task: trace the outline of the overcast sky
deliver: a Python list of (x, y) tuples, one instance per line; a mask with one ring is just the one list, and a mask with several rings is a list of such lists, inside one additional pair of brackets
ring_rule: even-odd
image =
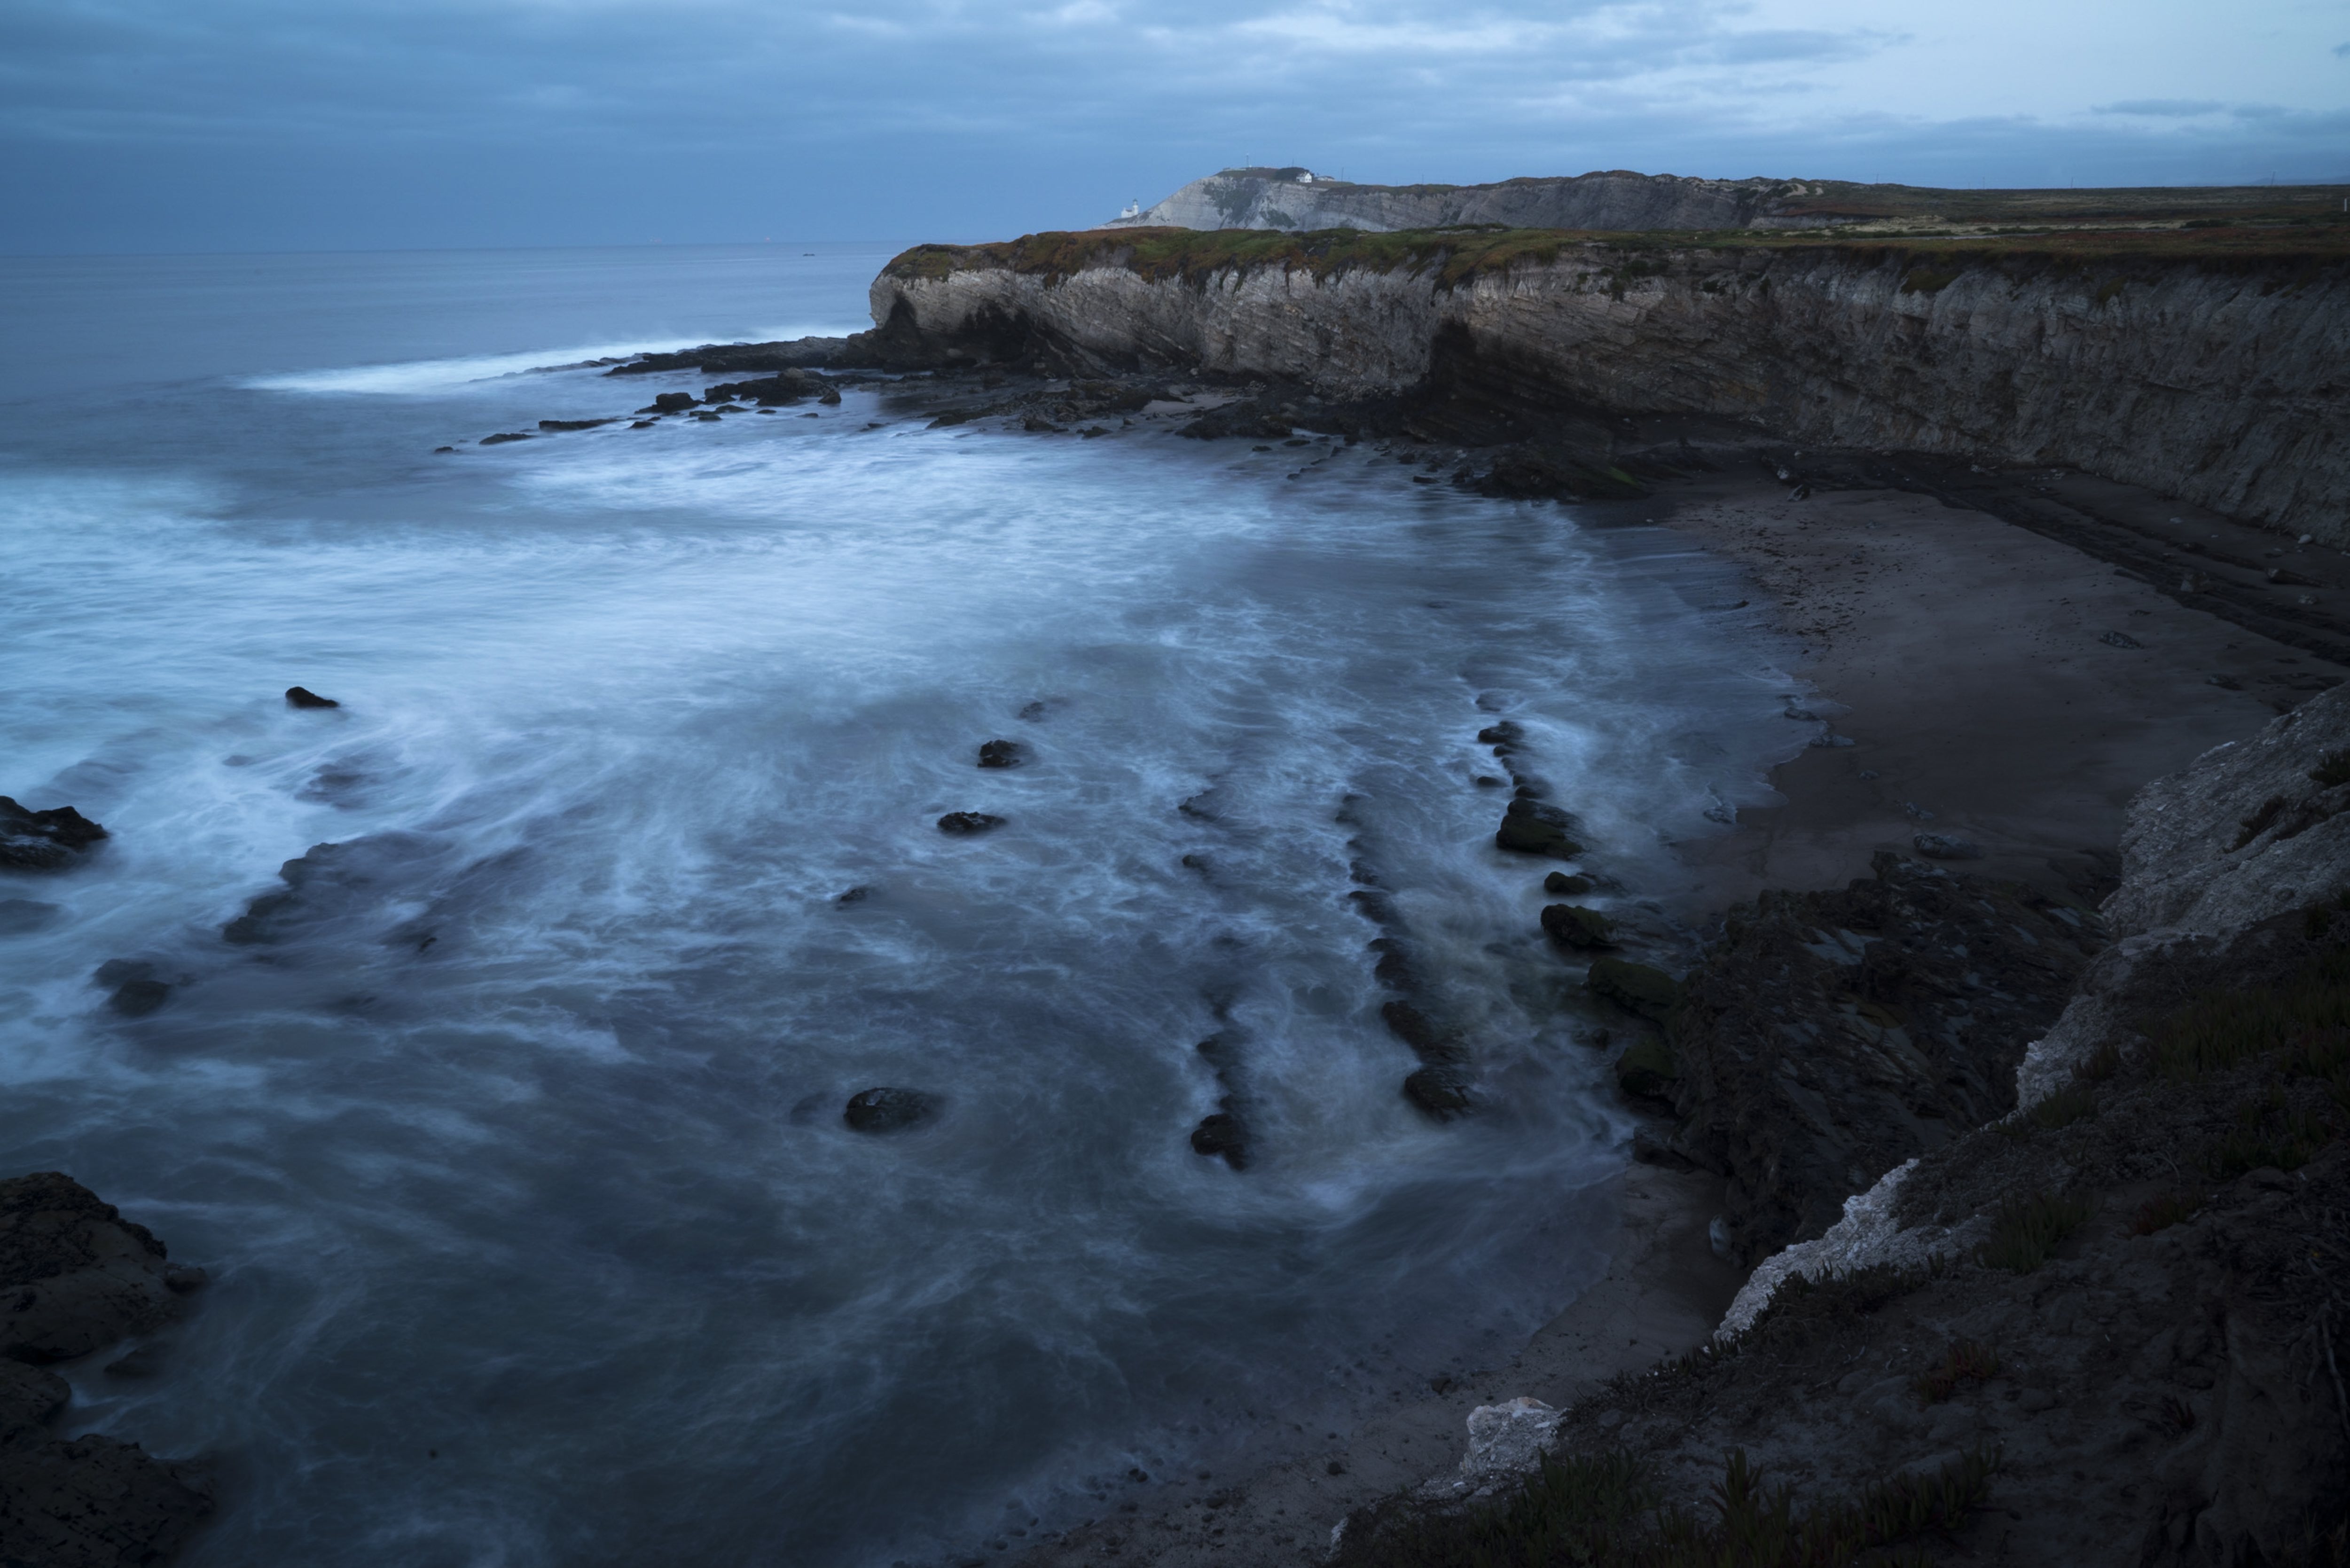
[(1789, 175), (1967, 186), (2350, 180), (2350, 5), (2336, 0), (1982, 0), (1895, 6), (1881, 0), (1198, 0), (1178, 5), (1090, 0), (0, 0), (0, 253), (303, 249), (810, 239), (982, 238), (1087, 223), (1232, 163), (1298, 163), (1376, 182), (1470, 182), (1617, 167), (1713, 176)]

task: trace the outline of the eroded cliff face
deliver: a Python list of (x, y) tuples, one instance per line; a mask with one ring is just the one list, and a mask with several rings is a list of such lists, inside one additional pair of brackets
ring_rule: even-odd
[(2074, 467), (2338, 545), (2350, 542), (2350, 265), (2330, 259), (1954, 253), (1862, 245), (1632, 247), (1563, 238), (1552, 250), (1462, 272), (1424, 256), (1384, 265), (1253, 262), (1209, 270), (1140, 265), (1107, 234), (1078, 265), (1020, 265), (983, 248), (910, 253), (874, 282), (871, 307), (889, 335), (941, 359), (1006, 358), (1045, 344), (1075, 366), (1163, 365), (1232, 375), (1292, 377), (1337, 399), (1419, 391), (1501, 400), (1524, 410), (1712, 415), (1814, 445), (1909, 450)]
[(1294, 230), (1344, 228), (1387, 232), (1463, 224), (1499, 223), (1512, 227), (1610, 230), (1783, 228), (1820, 227), (1838, 220), (1798, 209), (1802, 200), (1824, 195), (1823, 183), (1769, 179), (1716, 180), (1614, 171), (1566, 177), (1520, 178), (1491, 184), (1391, 186), (1353, 183), (1292, 169), (1232, 170), (1192, 182), (1134, 217), (1113, 220), (1107, 227), (1266, 228)]

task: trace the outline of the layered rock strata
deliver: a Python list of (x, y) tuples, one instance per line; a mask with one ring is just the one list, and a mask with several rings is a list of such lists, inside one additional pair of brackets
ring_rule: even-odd
[(876, 332), (856, 357), (905, 364), (1054, 361), (1082, 372), (1165, 366), (1238, 378), (1292, 378), (1326, 400), (1418, 397), (1437, 435), (1447, 420), (1514, 426), (1537, 467), (1551, 446), (1588, 468), (1625, 414), (1701, 415), (1802, 442), (2062, 464), (2194, 500), (2226, 514), (2350, 545), (2350, 265), (2324, 253), (2071, 252), (2058, 247), (1929, 250), (1906, 245), (1615, 243), (1566, 234), (1399, 243), (1320, 235), (1252, 251), (1228, 236), (1135, 232), (1042, 236), (998, 246), (921, 246), (896, 259), (871, 287)]

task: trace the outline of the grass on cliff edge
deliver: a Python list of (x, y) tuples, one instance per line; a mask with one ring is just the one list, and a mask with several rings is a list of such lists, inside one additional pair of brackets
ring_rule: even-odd
[(1524, 264), (1548, 265), (1571, 247), (1627, 254), (1619, 269), (1648, 267), (1637, 253), (1697, 249), (1783, 253), (1835, 253), (1873, 261), (1899, 256), (1912, 261), (1917, 292), (1934, 292), (1971, 261), (2028, 257), (2071, 265), (2132, 260), (2220, 265), (2295, 260), (2315, 263), (2350, 259), (2350, 221), (2288, 225), (2235, 224), (2207, 228), (2088, 229), (1972, 236), (1839, 236), (1830, 232), (1590, 233), (1555, 230), (1463, 228), (1374, 233), (1347, 228), (1308, 232), (1150, 228), (1045, 233), (976, 245), (922, 244), (899, 254), (884, 268), (884, 275), (910, 279), (941, 279), (957, 271), (1002, 269), (1056, 281), (1094, 267), (1121, 267), (1151, 281), (1179, 280), (1198, 286), (1220, 273), (1275, 265), (1321, 277), (1347, 270), (1425, 273), (1444, 288)]

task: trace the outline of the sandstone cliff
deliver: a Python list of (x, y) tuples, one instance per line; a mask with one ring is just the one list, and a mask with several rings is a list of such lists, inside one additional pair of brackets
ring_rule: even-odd
[(2189, 499), (2233, 516), (2350, 545), (2350, 265), (2329, 233), (2241, 244), (2121, 244), (1675, 243), (1533, 234), (1441, 236), (1176, 234), (1165, 230), (1048, 235), (988, 247), (920, 246), (895, 260), (872, 285), (872, 315), (905, 363), (1053, 356), (1070, 368), (1175, 367), (1236, 377), (1291, 377), (1334, 399), (1421, 396), (1507, 407), (1536, 421), (1575, 411), (1707, 415), (1806, 444), (1924, 452), (2068, 466)]

